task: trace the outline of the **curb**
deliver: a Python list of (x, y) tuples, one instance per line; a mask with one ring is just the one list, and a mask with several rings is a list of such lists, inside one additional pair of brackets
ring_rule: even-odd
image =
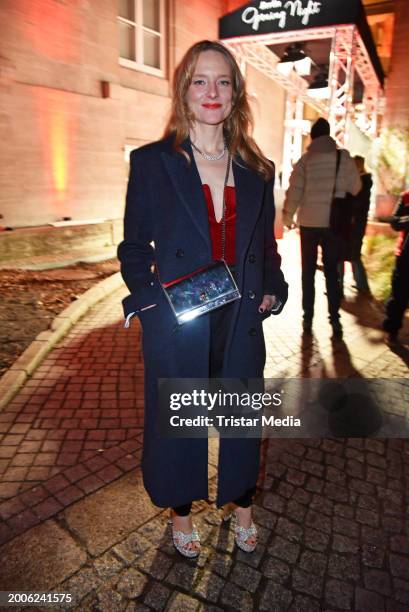
[(123, 281), (120, 272), (116, 272), (85, 292), (74, 302), (65, 309), (52, 321), (50, 329), (40, 332), (34, 340), (0, 379), (0, 411), (5, 407), (40, 364), (48, 353), (57, 343), (89, 309), (101, 300), (123, 286)]

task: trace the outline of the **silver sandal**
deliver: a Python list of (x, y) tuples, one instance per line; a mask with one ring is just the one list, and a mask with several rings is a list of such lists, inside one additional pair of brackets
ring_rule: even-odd
[(234, 527), (235, 533), (235, 541), (237, 546), (243, 551), (249, 553), (254, 551), (257, 545), (257, 540), (252, 544), (248, 544), (247, 541), (249, 538), (254, 536), (257, 538), (257, 529), (253, 521), (251, 523), (249, 528), (245, 528), (239, 525), (237, 516), (235, 513), (235, 523)]
[(191, 532), (187, 534), (179, 530), (173, 530), (173, 522), (171, 518), (168, 522), (171, 526), (173, 544), (175, 548), (179, 553), (185, 557), (190, 558), (194, 558), (200, 555), (200, 550), (196, 550), (188, 548), (188, 544), (191, 542), (200, 542), (200, 537), (198, 533), (197, 529), (194, 524)]
[(232, 504), (228, 504), (224, 507), (222, 517), (223, 521), (227, 521), (234, 517), (234, 521), (235, 542), (238, 547), (243, 551), (248, 553), (254, 551), (257, 545), (257, 539), (254, 544), (248, 544), (247, 541), (250, 538), (254, 536), (257, 538), (257, 528), (252, 520), (249, 528), (244, 528), (239, 524), (238, 517), (236, 513)]

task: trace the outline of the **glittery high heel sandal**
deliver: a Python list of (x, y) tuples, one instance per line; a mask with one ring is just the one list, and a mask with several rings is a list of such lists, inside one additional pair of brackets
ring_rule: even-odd
[(189, 542), (198, 542), (200, 546), (200, 538), (197, 530), (194, 524), (191, 532), (187, 534), (179, 530), (175, 530), (173, 527), (172, 513), (171, 517), (168, 522), (171, 526), (173, 543), (175, 548), (179, 553), (185, 557), (190, 558), (194, 558), (200, 555), (200, 547), (198, 551), (189, 547)]
[[(257, 545), (257, 530), (257, 528), (252, 520), (249, 528), (245, 528), (239, 524), (239, 520), (235, 508), (234, 504), (227, 504), (223, 509), (222, 520), (226, 522), (233, 517), (234, 521), (235, 543), (242, 551), (249, 553), (254, 551)], [(252, 544), (248, 544), (247, 540), (253, 537), (256, 537), (256, 541)]]

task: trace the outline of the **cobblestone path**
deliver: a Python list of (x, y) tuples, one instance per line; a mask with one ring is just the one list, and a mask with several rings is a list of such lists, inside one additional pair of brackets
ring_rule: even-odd
[[(0, 415), (0, 590), (53, 590), (72, 592), (77, 610), (198, 610), (212, 612), (231, 609), (302, 612), (342, 610), (400, 612), (409, 610), (409, 521), (408, 514), (409, 440), (376, 438), (268, 439), (263, 444), (263, 467), (254, 512), (261, 543), (250, 556), (235, 549), (232, 531), (212, 505), (202, 502), (193, 506), (204, 549), (197, 561), (184, 561), (171, 546), (166, 512), (151, 505), (141, 482), (140, 463), (143, 420), (143, 365), (140, 352), (140, 333), (137, 322), (128, 330), (123, 329), (120, 299), (127, 293), (125, 288), (95, 306), (56, 347)], [(265, 322), (267, 353), (266, 378), (284, 377), (337, 378), (355, 377), (407, 379), (409, 335), (407, 322), (400, 347), (388, 348), (379, 329), (381, 313), (377, 305), (348, 291), (343, 307), (344, 341), (332, 341), (327, 316), (322, 274), (317, 272), (317, 313), (313, 338), (302, 338), (298, 238), (291, 234), (281, 244), (286, 275), (290, 283), (290, 301), (282, 315)], [(217, 440), (210, 441), (210, 493), (215, 494)], [(407, 416), (407, 393), (405, 403), (393, 402), (395, 414)]]

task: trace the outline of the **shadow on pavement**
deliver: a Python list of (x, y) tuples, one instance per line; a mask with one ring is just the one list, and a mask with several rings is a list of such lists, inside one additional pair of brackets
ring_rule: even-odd
[(374, 299), (371, 295), (358, 294), (351, 300), (344, 299), (341, 304), (341, 310), (353, 315), (356, 319), (356, 323), (362, 327), (368, 327), (376, 329), (381, 329), (382, 317), (382, 305)]
[(409, 348), (406, 346), (402, 344), (397, 343), (395, 344), (390, 344), (389, 347), (391, 351), (399, 357), (400, 357), (403, 362), (409, 367)]

